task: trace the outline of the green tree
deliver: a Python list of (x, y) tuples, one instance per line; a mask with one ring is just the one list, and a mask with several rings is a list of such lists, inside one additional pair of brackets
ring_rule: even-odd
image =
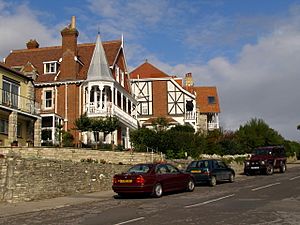
[(155, 131), (157, 132), (161, 131), (165, 131), (168, 128), (169, 124), (167, 118), (163, 117), (157, 117), (152, 123), (152, 125)]
[(130, 140), (132, 144), (136, 151), (146, 151), (147, 147), (149, 147), (156, 150), (159, 144), (158, 143), (159, 138), (156, 132), (153, 130), (146, 128), (139, 128), (139, 129), (131, 131), (130, 134)]
[(112, 151), (114, 148), (113, 136), (112, 134), (114, 131), (118, 129), (119, 125), (119, 120), (115, 117), (107, 116), (105, 120), (103, 120), (104, 124), (103, 122), (102, 132), (104, 133), (104, 140), (108, 134), (111, 134), (111, 141)]
[(238, 139), (241, 145), (245, 152), (250, 152), (255, 148), (260, 146), (279, 145), (283, 145), (284, 141), (284, 138), (276, 131), (268, 126), (262, 119), (258, 119), (254, 118), (247, 122), (244, 126), (240, 126), (239, 130), (237, 132)]
[[(80, 117), (75, 120), (74, 125), (74, 129), (78, 130), (80, 133), (80, 144), (81, 146), (82, 132), (89, 131), (91, 130), (92, 122), (90, 118), (89, 117), (88, 118), (86, 114), (82, 114)], [(90, 141), (89, 136), (88, 138), (88, 144)]]

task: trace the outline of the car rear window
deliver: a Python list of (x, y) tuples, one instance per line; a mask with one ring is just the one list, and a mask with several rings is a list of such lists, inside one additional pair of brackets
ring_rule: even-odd
[(200, 160), (202, 161), (195, 161), (191, 162), (189, 166), (187, 167), (200, 168), (208, 168), (209, 166), (209, 161), (205, 160)]
[(128, 170), (128, 173), (148, 173), (150, 169), (151, 168), (147, 165), (136, 165), (132, 167)]

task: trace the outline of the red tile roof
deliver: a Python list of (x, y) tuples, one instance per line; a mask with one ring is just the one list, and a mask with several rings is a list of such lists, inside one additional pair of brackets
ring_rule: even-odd
[(130, 73), (130, 78), (132, 79), (136, 79), (139, 77), (140, 79), (149, 78), (161, 78), (170, 77), (169, 75), (163, 72), (151, 64), (146, 61), (146, 62), (141, 65), (134, 70)]
[[(25, 66), (29, 62), (36, 68), (39, 75), (36, 81), (38, 83), (49, 82), (53, 82), (56, 74), (43, 74), (43, 62), (52, 61), (58, 61), (62, 56), (62, 46), (54, 46), (52, 47), (45, 47), (41, 48), (29, 49), (15, 50), (7, 56), (5, 64), (10, 67), (15, 66)], [(91, 59), (95, 45), (95, 43), (90, 43), (86, 44), (78, 44), (77, 48), (78, 50), (78, 59), (84, 64), (79, 71), (78, 79), (86, 79), (87, 73)], [(121, 40), (103, 42), (103, 45), (109, 65), (113, 64), (115, 60), (121, 46)]]
[[(190, 87), (185, 87), (185, 89), (192, 93), (195, 92), (196, 92), (196, 101), (198, 106), (201, 113), (220, 113), (219, 99), (218, 97), (217, 88), (215, 87), (207, 87), (203, 86), (203, 87), (198, 86), (194, 86)], [(215, 99), (215, 103), (209, 103), (208, 101), (208, 97), (214, 97)]]
[(32, 80), (32, 79), (24, 75), (24, 74), (13, 69), (12, 69), (5, 64), (1, 62), (0, 63), (0, 68), (1, 68), (15, 74), (16, 75), (24, 78), (28, 80)]

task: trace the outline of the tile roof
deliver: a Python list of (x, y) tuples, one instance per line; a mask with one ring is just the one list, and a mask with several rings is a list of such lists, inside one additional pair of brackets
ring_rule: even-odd
[[(195, 92), (196, 92), (196, 101), (198, 106), (201, 113), (220, 113), (219, 98), (218, 99), (217, 87), (195, 86), (187, 87), (186, 85), (185, 89), (192, 93)], [(215, 103), (209, 103), (208, 98), (209, 97), (214, 97), (215, 99)]]
[(163, 72), (151, 64), (146, 61), (146, 62), (141, 65), (134, 70), (130, 73), (130, 78), (132, 79), (136, 79), (139, 77), (140, 79), (151, 78), (161, 78), (170, 77), (169, 75)]
[[(24, 66), (29, 62), (36, 68), (39, 75), (35, 83), (53, 82), (56, 75), (50, 74), (44, 74), (43, 62), (52, 61), (58, 61), (62, 56), (62, 46), (54, 46), (52, 47), (46, 47), (31, 49), (14, 50), (6, 57), (5, 64), (10, 67), (15, 66)], [(84, 64), (79, 71), (78, 78), (85, 80), (95, 46), (95, 43), (89, 43), (85, 44), (77, 44), (78, 54), (78, 59)], [(103, 45), (106, 55), (109, 66), (113, 64), (121, 46), (121, 40), (111, 41), (103, 42)]]
[(15, 74), (16, 75), (24, 78), (28, 80), (33, 80), (22, 73), (17, 71), (13, 69), (12, 69), (5, 64), (1, 62), (0, 63), (0, 68), (1, 68)]

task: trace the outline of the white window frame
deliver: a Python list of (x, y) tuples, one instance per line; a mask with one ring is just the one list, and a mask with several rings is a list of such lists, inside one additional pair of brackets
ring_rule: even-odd
[(124, 73), (121, 69), (121, 86), (125, 87), (124, 86)]
[(118, 66), (117, 65), (115, 69), (116, 76), (116, 80), (119, 84), (120, 80), (120, 70)]
[[(51, 109), (53, 109), (54, 105), (53, 100), (54, 102), (54, 92), (52, 88), (46, 88), (48, 89), (44, 89), (43, 92), (43, 106), (45, 107), (42, 107), (46, 110)], [(48, 98), (47, 100), (46, 95), (47, 92), (51, 92), (51, 98)], [(47, 107), (47, 103), (49, 103), (50, 101), (51, 105)]]
[[(43, 62), (44, 66), (44, 74), (56, 74), (57, 72), (57, 63), (59, 62), (55, 61), (46, 61), (48, 62)], [(49, 68), (46, 67), (49, 66)]]

